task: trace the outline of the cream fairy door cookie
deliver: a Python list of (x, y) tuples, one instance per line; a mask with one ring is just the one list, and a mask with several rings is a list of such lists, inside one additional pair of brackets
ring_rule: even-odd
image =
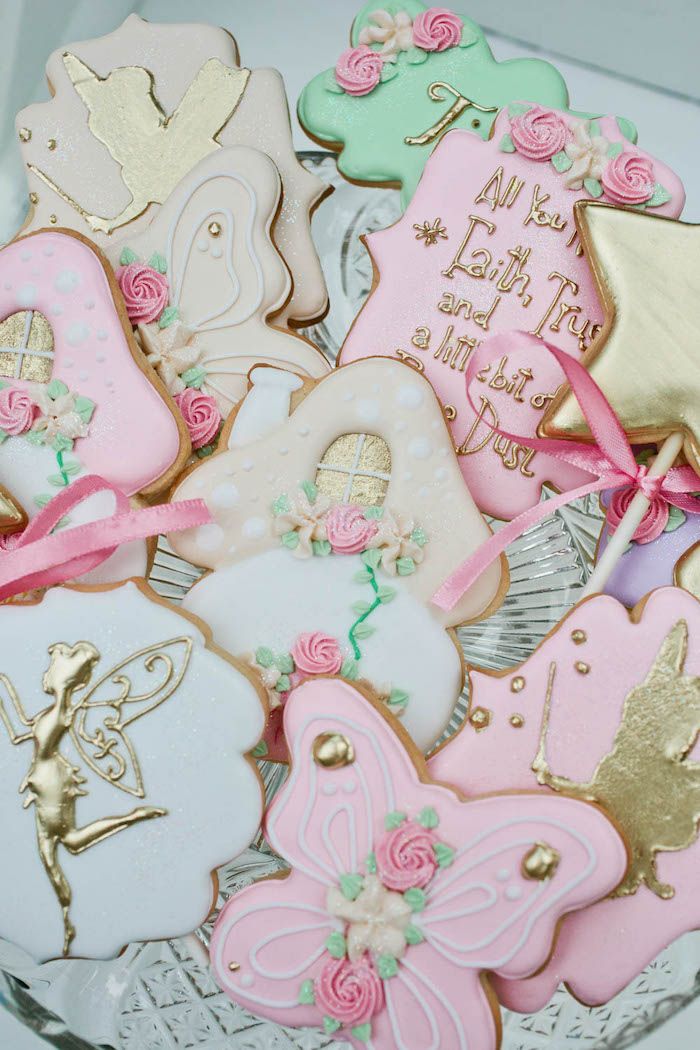
[[(186, 428), (160, 383), (134, 344), (130, 325), (120, 305), (116, 281), (96, 250), (82, 236), (66, 231), (43, 231), (12, 242), (0, 251), (0, 480), (31, 519), (57, 493), (85, 474), (97, 474), (129, 495), (155, 496), (171, 483), (188, 458), (189, 444)], [(118, 579), (146, 573), (146, 546), (139, 542), (125, 545), (100, 567), (98, 579)], [(71, 526), (112, 514), (113, 497), (103, 492), (88, 499), (62, 524)]]
[[(596, 198), (665, 216), (678, 216), (686, 198), (680, 180), (669, 168), (624, 138), (614, 116), (587, 121), (566, 112), (517, 102), (498, 114), (489, 142), (462, 130), (448, 132), (428, 161), (416, 193), (402, 218), (391, 228), (368, 235), (367, 242), (375, 272), (375, 287), (349, 332), (341, 352), (343, 362), (378, 353), (406, 360), (430, 379), (445, 408), (465, 479), (480, 509), (506, 521), (538, 502), (543, 482), (564, 490), (589, 480), (581, 471), (493, 431), (494, 425), (511, 434), (534, 437), (563, 377), (560, 367), (539, 346), (539, 336), (578, 358), (585, 352), (602, 326), (604, 313), (574, 220), (574, 202)], [(520, 329), (530, 335), (512, 334), (498, 361), (477, 371), (470, 385), (470, 406), (464, 380), (472, 355), (486, 337)]]
[(261, 734), (264, 720), (261, 696), (250, 675), (210, 645), (205, 626), (156, 597), (147, 585), (130, 582), (109, 589), (53, 587), (38, 604), (0, 607), (0, 811), (5, 847), (0, 874), (0, 934), (41, 961), (65, 954), (103, 958), (115, 956), (126, 943), (186, 934), (203, 922), (214, 903), (211, 871), (243, 851), (256, 831), (262, 810), (261, 782), (247, 754)]
[(330, 368), (320, 351), (300, 337), (266, 324), (267, 318), (287, 300), (291, 286), (289, 273), (272, 239), (271, 226), (279, 205), (281, 187), (279, 175), (272, 161), (263, 153), (242, 146), (216, 150), (196, 165), (171, 194), (148, 227), (140, 235), (110, 244), (106, 252), (115, 267), (129, 316), (138, 327), (139, 338), (149, 361), (186, 412), (188, 399), (180, 397), (186, 389), (204, 391), (214, 397), (224, 417), (247, 390), (246, 374), (255, 363), (277, 364), (310, 376), (321, 376)]
[[(489, 614), (505, 593), (506, 576), (497, 562), (449, 615), (431, 604), (431, 595), (454, 566), (490, 535), (462, 480), (438, 402), (428, 382), (400, 362), (371, 359), (334, 371), (310, 389), (291, 373), (261, 367), (251, 371), (252, 388), (239, 409), (228, 435), (228, 447), (192, 471), (175, 489), (173, 499), (204, 498), (214, 517), (213, 524), (171, 536), (172, 547), (186, 559), (213, 570), (185, 598), (185, 606), (208, 620), (218, 643), (255, 666), (267, 686), (273, 707), (279, 708), (291, 686), (308, 675), (333, 674), (369, 682), (396, 714), (422, 750), (432, 745), (446, 726), (463, 684), (461, 653), (448, 628)], [(278, 709), (267, 735), (269, 754), (278, 759), (286, 756)]]
[(525, 663), (497, 676), (474, 671), (470, 713), (465, 728), (430, 761), (431, 775), (468, 792), (539, 789), (551, 795), (560, 793), (597, 802), (614, 820), (629, 847), (629, 867), (618, 889), (609, 898), (565, 921), (551, 960), (539, 975), (521, 983), (498, 982), (497, 992), (504, 1005), (529, 1014), (546, 1005), (560, 982), (565, 982), (577, 999), (591, 1006), (606, 1002), (623, 989), (675, 938), (700, 926), (697, 880), (700, 863), (700, 752), (697, 744), (700, 727), (700, 604), (687, 592), (669, 586), (652, 593), (631, 613), (611, 596), (596, 596), (579, 603)]
[(225, 993), (252, 1012), (285, 1025), (314, 1026), (354, 1046), (378, 1050), (495, 1050), (500, 1041), (498, 1008), (483, 970), (519, 979), (536, 970), (546, 959), (561, 915), (598, 899), (614, 888), (626, 867), (626, 851), (612, 823), (596, 808), (576, 799), (528, 794), (494, 795), (466, 800), (428, 778), (424, 764), (378, 708), (352, 686), (336, 679), (305, 683), (292, 693), (284, 715), (292, 759), (291, 775), (266, 813), (265, 834), (270, 845), (292, 868), (286, 878), (263, 881), (234, 894), (218, 917), (211, 943), (212, 968)]
[(276, 226), (277, 241), (294, 278), (294, 289), (279, 318), (305, 323), (323, 314), (327, 301), (326, 287), (309, 230), (309, 213), (328, 188), (301, 166), (294, 153), (284, 84), (277, 70), (250, 70), (239, 66), (236, 42), (227, 31), (212, 26), (184, 24), (151, 24), (132, 14), (113, 32), (101, 38), (69, 44), (54, 52), (46, 65), (53, 100), (29, 106), (18, 115), (16, 123), (27, 175), (31, 206), (28, 228), (34, 230), (53, 223), (80, 231), (105, 248), (113, 238), (140, 234), (179, 183), (202, 159), (222, 146), (247, 145), (265, 151), (278, 167), (284, 188), (284, 200)]

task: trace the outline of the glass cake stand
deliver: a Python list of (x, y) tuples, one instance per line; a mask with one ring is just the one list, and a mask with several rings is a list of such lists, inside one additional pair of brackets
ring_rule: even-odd
[[(253, 1016), (221, 993), (208, 969), (206, 951), (212, 920), (186, 939), (129, 945), (118, 959), (108, 962), (73, 960), (36, 965), (25, 953), (0, 939), (0, 1001), (52, 1045), (69, 1050), (347, 1050), (347, 1045), (312, 1029), (286, 1029)], [(491, 619), (457, 631), (467, 662), (500, 670), (524, 660), (576, 601), (590, 571), (601, 520), (596, 498), (574, 504), (529, 531), (507, 550), (512, 581), (505, 603)], [(529, 1017), (503, 1011), (503, 1050), (626, 1050), (700, 994), (700, 933), (690, 933), (674, 943), (609, 1004), (592, 1010), (581, 1006), (562, 987), (545, 1009)], [(325, 320), (306, 333), (333, 359), (372, 282), (372, 266), (358, 235), (392, 224), (399, 216), (398, 193), (354, 186), (339, 178), (332, 153), (301, 153), (304, 164), (335, 187), (335, 193), (319, 207), (312, 225), (327, 279), (332, 307)], [(255, 880), (285, 868), (260, 837), (246, 852), (219, 871), (219, 907), (235, 892)], [(174, 555), (161, 539), (150, 580), (160, 594), (178, 603), (199, 575), (199, 571)], [(260, 762), (269, 800), (286, 777), (286, 768)], [(446, 733), (452, 733), (465, 717), (468, 697), (465, 689)]]

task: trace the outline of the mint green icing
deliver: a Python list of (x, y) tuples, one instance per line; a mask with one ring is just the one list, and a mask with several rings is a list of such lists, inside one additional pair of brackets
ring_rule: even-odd
[[(488, 140), (498, 109), (520, 99), (562, 110), (568, 109), (568, 92), (562, 76), (551, 64), (537, 59), (520, 59), (499, 63), (494, 58), (485, 37), (478, 25), (459, 12), (463, 25), (462, 44), (444, 51), (416, 53), (419, 49), (399, 53), (395, 62), (385, 62), (381, 81), (369, 94), (354, 97), (340, 90), (333, 74), (335, 62), (347, 45), (339, 38), (331, 69), (321, 72), (304, 88), (298, 103), (299, 120), (312, 137), (342, 150), (338, 159), (339, 170), (348, 178), (374, 183), (400, 183), (404, 208), (412, 197), (428, 158), (444, 131), (462, 127)], [(451, 94), (438, 101), (429, 97), (428, 88), (436, 82), (446, 83), (464, 97), (488, 110), (484, 112), (468, 105), (438, 136), (421, 145), (406, 144), (405, 137), (419, 137), (444, 117), (456, 100)], [(370, 15), (380, 8), (392, 14), (405, 10), (413, 18), (430, 5), (417, 0), (371, 0), (362, 7), (352, 26), (351, 45), (357, 47), (362, 28), (372, 24)], [(617, 118), (623, 135), (636, 142), (635, 126)], [(591, 118), (596, 114), (578, 113), (574, 115)], [(372, 47), (381, 50), (379, 42)]]
[(412, 887), (403, 894), (404, 899), (414, 913), (424, 910), (426, 903), (426, 896), (423, 890), (417, 887)]
[(602, 195), (603, 191), (601, 183), (597, 179), (589, 178), (585, 178), (583, 181), (584, 188), (591, 197), (598, 198)]
[(398, 972), (398, 963), (395, 957), (390, 955), (380, 955), (377, 960), (377, 971), (380, 977), (384, 980), (394, 977)]
[(163, 311), (158, 321), (158, 328), (163, 329), (171, 325), (178, 318), (179, 314), (178, 308), (174, 306), (168, 306)]
[(362, 890), (364, 880), (363, 876), (357, 873), (348, 874), (346, 873), (340, 875), (340, 888), (342, 893), (345, 898), (351, 901), (356, 900)]
[(301, 983), (298, 995), (298, 1000), (300, 1004), (305, 1005), (313, 1004), (315, 1001), (314, 984), (312, 980), (308, 979)]
[(439, 818), (436, 810), (432, 807), (424, 807), (417, 816), (417, 822), (427, 829), (435, 829), (439, 824)]
[(453, 863), (455, 854), (452, 848), (443, 843), (436, 843), (433, 848), (437, 863), (440, 868), (448, 867)]
[(499, 144), (499, 150), (503, 152), (511, 153), (515, 152), (515, 147), (512, 138), (510, 134), (506, 133), (502, 137)]
[(563, 173), (570, 169), (573, 163), (572, 159), (562, 150), (556, 154), (550, 159), (553, 166), (558, 173)]
[(352, 1027), (351, 1030), (352, 1035), (359, 1041), (363, 1043), (368, 1043), (371, 1037), (371, 1022), (367, 1022), (361, 1025)]
[(407, 820), (407, 816), (404, 812), (398, 811), (392, 811), (386, 815), (384, 822), (386, 830), (392, 830), (398, 827)]
[(340, 1022), (328, 1016), (324, 1016), (323, 1020), (324, 1030), (327, 1035), (331, 1035), (335, 1032), (341, 1027)]
[(164, 256), (156, 251), (151, 256), (148, 261), (148, 266), (164, 275), (167, 273), (167, 263)]
[(346, 953), (346, 942), (343, 934), (336, 930), (326, 939), (325, 946), (330, 955), (338, 959), (343, 958)]
[(407, 944), (412, 945), (418, 944), (423, 942), (424, 936), (420, 929), (413, 924), (409, 924), (404, 931), (404, 934)]

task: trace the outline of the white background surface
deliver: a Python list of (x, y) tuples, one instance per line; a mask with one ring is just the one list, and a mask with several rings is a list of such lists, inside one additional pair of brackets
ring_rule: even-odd
[[(486, 26), (497, 59), (535, 54), (553, 60), (568, 82), (573, 107), (629, 116), (638, 125), (640, 144), (675, 168), (684, 180), (688, 194), (684, 219), (700, 223), (700, 77), (698, 73), (698, 44), (700, 40), (700, 1), (690, 0), (600, 0), (478, 0), (455, 2), (455, 6)], [(327, 0), (301, 3), (287, 0), (202, 0), (195, 6), (188, 0), (41, 0), (0, 0), (0, 20), (5, 44), (0, 77), (0, 230), (2, 226), (3, 200), (21, 190), (21, 168), (13, 130), (14, 113), (24, 104), (47, 97), (42, 66), (50, 51), (60, 44), (109, 32), (131, 9), (154, 21), (205, 20), (225, 26), (235, 34), (246, 66), (276, 66), (285, 75), (292, 111), (302, 86), (313, 74), (331, 64), (346, 44), (352, 18), (361, 0)], [(690, 1050), (698, 1046), (699, 1004), (688, 1009), (638, 1045), (640, 1050)], [(39, 1050), (47, 1045), (3, 1013), (0, 1006), (0, 1050)], [(295, 140), (299, 148), (313, 148), (295, 121)]]

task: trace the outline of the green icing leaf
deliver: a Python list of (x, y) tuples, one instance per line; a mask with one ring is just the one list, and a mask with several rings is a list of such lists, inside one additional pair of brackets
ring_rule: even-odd
[(282, 544), (289, 549), (292, 550), (296, 549), (299, 543), (299, 537), (297, 531), (290, 530), (282, 535), (281, 540)]
[(31, 430), (24, 435), (26, 440), (31, 444), (38, 446), (45, 444), (45, 431), (41, 430)]
[(404, 899), (413, 912), (420, 912), (425, 909), (426, 900), (426, 896), (423, 890), (417, 887), (412, 887), (403, 894)]
[(9, 434), (5, 431), (1, 429), (0, 430), (0, 443), (4, 442), (9, 436)]
[(392, 79), (398, 74), (398, 63), (384, 62), (380, 76), (380, 81), (383, 83)]
[(312, 482), (308, 480), (305, 480), (300, 483), (300, 488), (306, 496), (310, 504), (314, 504), (318, 494), (317, 486)]
[(522, 103), (512, 102), (508, 104), (507, 109), (509, 117), (517, 117), (529, 112), (531, 107), (529, 105)]
[(366, 622), (362, 622), (353, 629), (353, 634), (356, 639), (362, 639), (370, 637), (375, 631), (374, 627)]
[(552, 156), (551, 162), (556, 171), (559, 173), (565, 172), (571, 168), (573, 163), (571, 159), (564, 150), (562, 150)]
[(54, 531), (66, 527), (71, 522), (71, 518), (68, 516), (63, 516), (57, 523), (55, 527)]
[(424, 936), (419, 928), (411, 924), (404, 929), (404, 934), (406, 941), (409, 945), (415, 945), (424, 942)]
[(421, 547), (425, 546), (428, 540), (426, 533), (421, 526), (417, 526), (410, 535), (411, 540)]
[(377, 597), (382, 604), (387, 604), (395, 598), (397, 593), (395, 589), (388, 586), (383, 586), (378, 588)]
[(608, 147), (607, 152), (607, 156), (611, 158), (611, 159), (616, 157), (622, 152), (623, 148), (622, 143), (618, 142), (611, 142)]
[(206, 458), (214, 453), (214, 445), (210, 444), (194, 450), (196, 456), (201, 459)]
[(435, 829), (439, 824), (439, 818), (436, 810), (432, 807), (424, 807), (417, 816), (417, 822), (426, 829)]
[(407, 706), (409, 699), (409, 694), (402, 690), (397, 688), (392, 688), (387, 702), (390, 707), (398, 709), (403, 709)]
[(354, 582), (365, 584), (370, 582), (372, 578), (372, 574), (366, 569), (364, 569), (357, 572), (353, 577)]
[(385, 980), (394, 977), (398, 972), (398, 963), (395, 957), (388, 955), (380, 955), (377, 960), (377, 970), (381, 979)]
[(341, 677), (351, 680), (356, 680), (359, 676), (359, 666), (358, 661), (351, 657), (347, 657), (341, 666), (340, 673)]
[(330, 1035), (337, 1031), (341, 1026), (340, 1022), (328, 1016), (324, 1016), (323, 1020), (324, 1030), (327, 1035)]
[(57, 453), (60, 452), (71, 451), (74, 446), (74, 442), (72, 439), (68, 438), (61, 434), (58, 434), (54, 439), (51, 446)]
[(370, 852), (367, 856), (365, 863), (366, 872), (370, 874), (375, 874), (377, 869), (376, 857), (374, 852)]
[(287, 494), (281, 494), (272, 502), (272, 511), (275, 516), (278, 516), (289, 512), (291, 508)]
[(60, 397), (69, 393), (69, 389), (66, 384), (59, 380), (53, 379), (47, 386), (46, 391), (49, 397), (55, 400)]
[(499, 144), (499, 150), (503, 152), (511, 153), (515, 153), (515, 147), (512, 139), (509, 133), (503, 135)]
[(59, 474), (52, 474), (47, 477), (48, 482), (52, 485), (58, 487), (64, 487), (70, 483), (65, 479), (63, 475)]
[(350, 1029), (352, 1035), (362, 1043), (368, 1043), (371, 1037), (371, 1022), (367, 1022), (361, 1025), (355, 1026)]
[(265, 741), (260, 741), (253, 749), (252, 753), (254, 757), (259, 758), (265, 757), (268, 753), (268, 747)]
[(660, 183), (656, 183), (652, 196), (646, 203), (646, 207), (657, 207), (662, 205), (671, 199), (671, 195)]
[(368, 506), (363, 513), (366, 520), (379, 520), (383, 517), (384, 509), (382, 506)]
[(324, 557), (329, 556), (332, 552), (331, 544), (326, 540), (321, 540), (319, 541), (312, 541), (312, 551), (315, 556)]
[(195, 366), (182, 373), (180, 377), (187, 387), (200, 389), (206, 380), (207, 373), (205, 369), (200, 366)]
[(363, 888), (364, 879), (362, 875), (356, 873), (352, 874), (341, 874), (340, 879), (340, 886), (343, 896), (350, 901), (356, 900)]
[(414, 560), (409, 557), (401, 557), (397, 559), (396, 564), (397, 572), (399, 576), (405, 576), (410, 575), (415, 572), (416, 566)]
[(399, 811), (392, 811), (386, 815), (384, 822), (386, 830), (394, 830), (406, 821), (407, 817), (406, 813)]
[(329, 69), (324, 79), (324, 87), (326, 91), (337, 94), (344, 94), (344, 90), (337, 81), (334, 69)]
[(51, 494), (42, 493), (35, 496), (33, 501), (38, 507), (42, 508), (48, 504), (51, 500), (53, 498)]
[(453, 863), (455, 854), (453, 849), (445, 844), (440, 842), (433, 845), (433, 849), (438, 865), (441, 868), (448, 867)]
[(178, 308), (174, 306), (168, 306), (163, 311), (158, 321), (158, 327), (161, 329), (168, 327), (178, 318), (179, 314)]
[(362, 616), (369, 612), (371, 606), (368, 602), (364, 601), (356, 601), (351, 606), (352, 611), (358, 616)]
[(81, 419), (85, 423), (89, 423), (96, 407), (94, 402), (90, 399), (81, 395), (75, 398), (75, 409)]
[(68, 462), (63, 462), (62, 468), (63, 472), (70, 476), (74, 476), (82, 470), (81, 465), (77, 462), (72, 461)]
[(303, 1005), (312, 1005), (315, 1001), (314, 984), (312, 980), (305, 980), (300, 987), (298, 995), (298, 1002)]
[(670, 532), (674, 531), (679, 527), (684, 524), (687, 519), (683, 510), (673, 505), (669, 505), (669, 516), (668, 521), (663, 531), (666, 532)]
[(362, 552), (361, 557), (363, 563), (373, 570), (376, 570), (381, 562), (382, 556), (381, 550), (377, 548), (369, 549)]
[(346, 953), (346, 942), (343, 934), (336, 930), (332, 932), (326, 940), (325, 945), (326, 949), (334, 958), (339, 959), (344, 957)]
[(591, 137), (596, 136), (600, 136), (601, 132), (600, 126), (598, 120), (594, 118), (588, 121), (588, 130)]
[(467, 26), (464, 26), (462, 32), (460, 41), (458, 45), (460, 47), (470, 47), (479, 41), (479, 35)]
[(291, 687), (291, 683), (290, 679), (288, 675), (281, 675), (274, 687), (276, 692), (284, 692), (288, 691)]
[(598, 198), (602, 195), (603, 191), (601, 184), (597, 179), (589, 178), (584, 178), (583, 183), (584, 187), (590, 196), (594, 198)]
[(122, 251), (120, 257), (120, 263), (122, 266), (126, 266), (138, 260), (138, 256), (132, 249), (125, 247)]
[(295, 667), (294, 661), (290, 653), (282, 653), (274, 657), (274, 666), (283, 674), (290, 674), (294, 671)]
[(156, 251), (151, 256), (147, 264), (153, 269), (164, 275), (167, 271), (167, 263), (164, 256)]
[(414, 46), (407, 51), (407, 60), (410, 65), (423, 64), (428, 58), (428, 52), (420, 48)]

